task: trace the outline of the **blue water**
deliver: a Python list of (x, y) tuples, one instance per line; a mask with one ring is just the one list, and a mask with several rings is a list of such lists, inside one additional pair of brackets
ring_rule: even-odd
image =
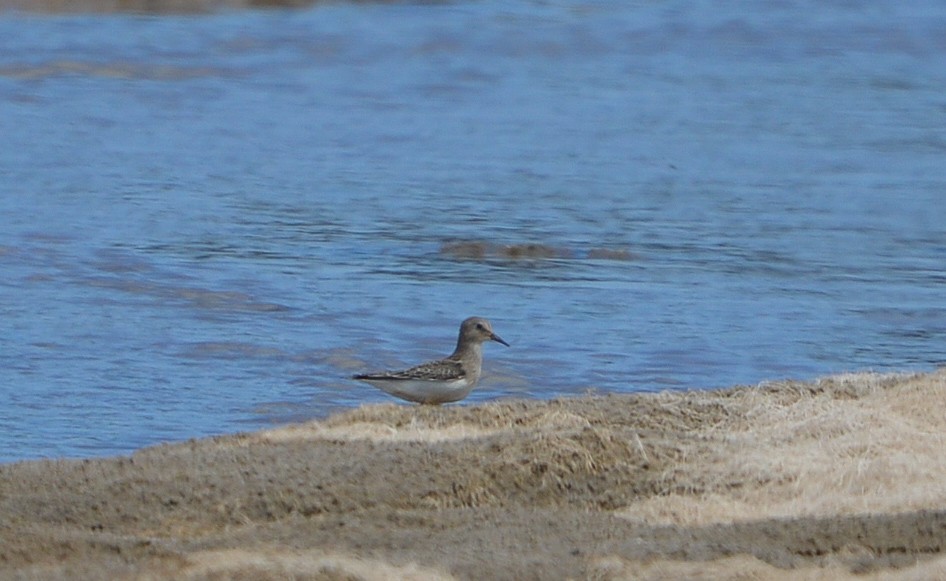
[[(511, 346), (487, 345), (485, 379), (467, 401), (714, 387), (859, 370), (928, 370), (946, 361), (946, 6), (939, 2), (786, 2), (480, 2), (440, 4), (361, 4), (195, 16), (0, 14), (0, 460), (117, 455), (154, 443), (261, 428), (390, 398), (348, 378), (353, 372), (408, 365), (450, 353), (462, 318), (486, 315)], [(555, 251), (550, 259), (460, 258), (440, 250), (456, 241), (543, 245)]]

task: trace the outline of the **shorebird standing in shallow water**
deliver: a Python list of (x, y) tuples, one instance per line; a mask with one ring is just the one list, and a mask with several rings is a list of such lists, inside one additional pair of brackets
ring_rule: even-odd
[(494, 333), (488, 320), (477, 317), (469, 317), (461, 323), (456, 350), (445, 359), (429, 362), (401, 371), (393, 371), (354, 375), (354, 379), (366, 382), (394, 396), (417, 403), (434, 405), (462, 400), (468, 395), (478, 382), (480, 376), (483, 356), (483, 343), (487, 341), (495, 341), (507, 346), (510, 345)]

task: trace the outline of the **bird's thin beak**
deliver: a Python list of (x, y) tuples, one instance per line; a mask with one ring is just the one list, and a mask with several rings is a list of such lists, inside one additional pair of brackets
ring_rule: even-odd
[(508, 347), (510, 346), (507, 342), (497, 335), (493, 333), (490, 334), (490, 339), (494, 341), (498, 342)]

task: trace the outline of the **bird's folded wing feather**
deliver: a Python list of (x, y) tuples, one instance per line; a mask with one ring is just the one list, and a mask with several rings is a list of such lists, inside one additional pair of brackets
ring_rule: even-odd
[(436, 361), (423, 364), (401, 371), (371, 374), (358, 377), (363, 379), (422, 380), (442, 381), (447, 380), (462, 379), (466, 374), (461, 362), (448, 359), (444, 360)]

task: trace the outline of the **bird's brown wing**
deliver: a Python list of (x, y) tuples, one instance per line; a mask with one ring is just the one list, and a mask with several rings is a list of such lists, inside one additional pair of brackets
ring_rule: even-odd
[(374, 373), (354, 376), (354, 379), (367, 380), (375, 379), (384, 380), (420, 380), (443, 381), (458, 380), (466, 377), (466, 372), (461, 362), (449, 359), (426, 363), (401, 371)]

